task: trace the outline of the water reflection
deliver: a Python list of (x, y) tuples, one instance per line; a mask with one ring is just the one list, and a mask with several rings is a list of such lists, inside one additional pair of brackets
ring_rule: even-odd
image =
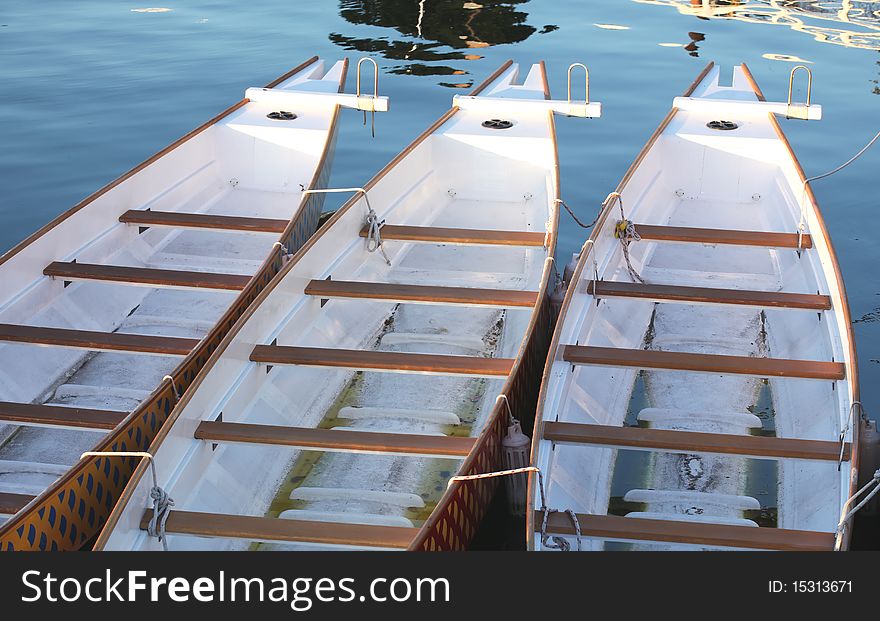
[[(402, 62), (389, 70), (393, 73), (418, 75), (465, 76), (468, 72), (462, 67), (448, 61), (471, 60), (482, 58), (476, 51), (487, 46), (522, 42), (538, 30), (527, 23), (528, 14), (518, 9), (529, 0), (481, 0), (477, 3), (459, 0), (340, 0), (340, 15), (351, 24), (394, 29), (399, 36), (386, 37), (350, 36), (334, 32), (329, 35), (330, 40), (346, 49), (366, 53), (378, 53), (386, 58)], [(443, 85), (454, 87), (467, 87), (471, 83), (465, 77)], [(546, 25), (539, 33), (543, 34), (558, 29), (557, 25)]]
[(748, 22), (787, 26), (794, 30), (811, 35), (816, 41), (856, 48), (880, 50), (880, 2), (859, 0), (633, 0), (637, 3), (671, 6), (677, 8), (680, 13), (703, 19), (731, 19)]

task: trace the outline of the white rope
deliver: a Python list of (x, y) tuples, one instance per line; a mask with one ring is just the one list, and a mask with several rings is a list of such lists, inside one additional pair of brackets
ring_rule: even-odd
[(164, 552), (168, 550), (165, 534), (165, 526), (174, 502), (167, 492), (159, 486), (153, 455), (148, 452), (108, 451), (104, 452), (100, 451), (95, 452), (91, 451), (82, 454), (80, 459), (90, 456), (97, 457), (108, 457), (112, 456), (125, 457), (138, 457), (147, 459), (150, 465), (153, 481), (153, 485), (150, 491), (150, 496), (153, 501), (153, 511), (147, 529), (149, 536), (157, 538), (162, 544)]
[(615, 225), (614, 234), (616, 238), (620, 241), (622, 251), (627, 267), (628, 272), (633, 280), (645, 284), (646, 282), (637, 271), (632, 264), (629, 249), (630, 244), (634, 241), (640, 241), (641, 238), (636, 230), (633, 222), (626, 219), (621, 195), (617, 192), (610, 193), (604, 202), (607, 203), (616, 198), (620, 212), (620, 218)]
[(806, 231), (806, 189), (808, 184), (814, 181), (822, 179), (832, 175), (842, 170), (858, 159), (862, 155), (880, 138), (880, 130), (860, 151), (858, 151), (855, 155), (845, 162), (832, 170), (825, 173), (808, 178), (804, 180), (802, 188), (801, 218), (798, 227), (798, 252), (802, 251), (802, 238)]
[[(874, 474), (872, 479), (848, 499), (844, 505), (842, 516), (838, 525), (834, 551), (839, 551), (842, 544), (843, 536), (846, 530), (848, 521), (880, 491), (880, 468)], [(849, 506), (860, 496), (873, 486), (873, 488), (855, 507), (848, 509)]]
[[(561, 510), (547, 508), (542, 470), (535, 466), (526, 467), (480, 474), (455, 476), (449, 479), (447, 489), (457, 482), (515, 475), (528, 472), (536, 472), (538, 476), (541, 501), (541, 511), (543, 515), (540, 532), (542, 545), (548, 548), (564, 551), (570, 551), (570, 544), (563, 536), (548, 536), (546, 532), (549, 515), (553, 513), (564, 513), (568, 515), (573, 523), (577, 545), (577, 551), (582, 551), (582, 536), (576, 514), (572, 509)], [(504, 396), (499, 394), (499, 398)]]
[(368, 252), (380, 251), (387, 265), (391, 267), (391, 262), (384, 249), (380, 231), (382, 224), (370, 204), (366, 188), (354, 187), (351, 188), (317, 189), (303, 190), (303, 194), (330, 193), (348, 193), (353, 192), (362, 194), (365, 200), (367, 211), (364, 224), (368, 231), (366, 243)]

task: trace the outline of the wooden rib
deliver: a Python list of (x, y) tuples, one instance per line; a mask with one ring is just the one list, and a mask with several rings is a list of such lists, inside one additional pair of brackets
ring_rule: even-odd
[(702, 71), (697, 77), (689, 86), (687, 90), (683, 93), (682, 97), (690, 97), (695, 91), (715, 65), (714, 61), (709, 61)]
[(251, 277), (246, 275), (228, 274), (120, 266), (111, 266), (70, 262), (53, 262), (43, 270), (45, 275), (68, 280), (93, 280), (97, 281), (184, 288), (209, 289), (236, 291), (244, 289)]
[(644, 299), (663, 302), (708, 303), (813, 310), (831, 310), (831, 298), (827, 295), (711, 288), (634, 283), (618, 281), (588, 281), (586, 291), (592, 293), (597, 297), (622, 297)]
[(465, 437), (435, 436), (393, 433), (307, 428), (211, 421), (201, 421), (194, 434), (194, 438), (208, 441), (288, 446), (306, 450), (345, 452), (358, 452), (437, 457), (454, 459), (468, 456), (477, 438)]
[[(165, 527), (166, 533), (209, 537), (242, 539), (260, 541), (277, 541), (384, 548), (406, 548), (417, 532), (416, 528), (324, 522), (185, 511), (175, 509), (170, 512)], [(146, 510), (140, 524), (141, 530), (147, 530), (153, 510)]]
[(503, 377), (510, 373), (514, 360), (510, 359), (430, 354), (373, 351), (269, 345), (257, 345), (251, 353), (250, 360), (258, 363), (299, 365), (315, 367), (329, 367), (365, 370), (388, 371), (452, 375), (463, 375), (485, 377)]
[(127, 352), (185, 356), (198, 345), (199, 339), (122, 333), (116, 332), (110, 333), (70, 329), (4, 324), (0, 324), (0, 341), (6, 341), (42, 345), (56, 346), (97, 351), (122, 351)]
[[(386, 240), (392, 240), (437, 243), (543, 247), (545, 240), (545, 234), (537, 232), (452, 228), (421, 226), (385, 225), (381, 229), (381, 237)], [(367, 237), (368, 230), (364, 227), (360, 233), (360, 237)]]
[(193, 213), (169, 212), (146, 210), (128, 210), (119, 217), (120, 222), (145, 226), (156, 226), (254, 232), (277, 233), (283, 233), (288, 224), (288, 220)]
[(23, 494), (0, 492), (0, 514), (7, 515), (13, 515), (25, 507), (35, 496)]
[[(609, 515), (576, 514), (582, 535), (586, 537), (605, 539), (679, 543), (701, 545), (784, 551), (829, 551), (833, 549), (835, 537), (833, 533), (761, 527), (754, 527), (640, 518), (631, 518)], [(547, 534), (574, 535), (575, 531), (569, 516), (562, 513), (549, 514)], [(541, 523), (544, 514), (537, 510), (534, 515), (537, 523)]]
[(325, 298), (342, 298), (384, 300), (401, 302), (490, 306), (505, 308), (516, 307), (533, 307), (537, 300), (537, 292), (527, 291), (415, 285), (364, 282), (323, 280), (312, 280), (305, 289), (305, 294)]
[[(750, 231), (669, 226), (660, 226), (640, 224), (636, 224), (635, 228), (641, 238), (646, 240), (714, 244), (744, 245), (748, 246), (798, 248), (798, 234), (794, 233)], [(803, 234), (801, 248), (812, 248), (812, 241), (810, 235)]]
[[(840, 443), (835, 441), (811, 440), (732, 434), (726, 434), (630, 427), (619, 427), (603, 425), (556, 422), (548, 421), (543, 424), (543, 438), (554, 442), (583, 445), (608, 446), (672, 452), (689, 452), (740, 455), (760, 458), (801, 459), (836, 461), (840, 458)], [(844, 443), (843, 461), (849, 461), (851, 453), (851, 443)]]
[(842, 363), (822, 361), (764, 358), (758, 357), (704, 354), (634, 349), (566, 345), (563, 349), (563, 359), (573, 364), (590, 364), (606, 366), (703, 372), (726, 374), (742, 374), (763, 377), (787, 377), (811, 379), (841, 380), (845, 378), (845, 367)]
[(0, 402), (0, 422), (22, 425), (76, 427), (80, 428), (110, 430), (115, 428), (129, 413), (125, 411), (117, 411), (94, 409), (78, 407), (67, 407), (42, 404), (30, 404), (6, 402)]

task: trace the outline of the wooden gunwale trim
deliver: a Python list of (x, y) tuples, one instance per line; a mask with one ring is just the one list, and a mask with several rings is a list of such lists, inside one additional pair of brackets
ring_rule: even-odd
[[(625, 449), (689, 453), (705, 453), (729, 455), (739, 455), (762, 458), (825, 460), (836, 462), (840, 457), (840, 443), (836, 441), (757, 436), (741, 434), (710, 433), (689, 431), (548, 421), (543, 424), (542, 435), (546, 439), (556, 443), (585, 446), (617, 447)], [(844, 443), (842, 461), (849, 461), (851, 456), (851, 443)]]
[[(271, 541), (281, 541), (386, 548), (405, 548), (417, 529), (406, 527), (350, 524), (346, 523), (326, 523), (318, 521), (299, 520), (172, 510), (164, 527), (167, 532), (172, 534)], [(140, 524), (141, 530), (146, 530), (152, 515), (152, 509), (148, 509), (142, 517)]]
[(696, 287), (688, 286), (634, 283), (623, 281), (600, 281), (588, 280), (584, 291), (590, 292), (597, 298), (619, 297), (623, 298), (678, 303), (701, 303), (813, 310), (828, 310), (832, 308), (830, 296), (813, 294)]
[(32, 425), (74, 427), (89, 429), (95, 429), (112, 430), (129, 415), (129, 411), (104, 410), (80, 407), (55, 406), (50, 404), (31, 404), (7, 402), (0, 402), (0, 422), (24, 425)]
[[(154, 453), (168, 435), (170, 429), (216, 362), (225, 351), (246, 322), (305, 253), (316, 244), (331, 226), (358, 202), (359, 195), (350, 199), (320, 228), (303, 245), (260, 292), (236, 321), (233, 326), (216, 347), (173, 409), (165, 423), (159, 430), (149, 450)], [(138, 484), (148, 468), (148, 464), (141, 459), (117, 502), (96, 542), (94, 549), (102, 549), (112, 529), (118, 522), (121, 512), (130, 500)], [(373, 186), (406, 156), (423, 142), (459, 110), (456, 106), (445, 113), (419, 135), (400, 153), (396, 156), (366, 185), (365, 190)], [(205, 339), (213, 335), (215, 330), (219, 330), (233, 311), (231, 306)], [(276, 253), (281, 251), (277, 250), (264, 262), (264, 267), (274, 260)], [(151, 401), (165, 385), (164, 381), (151, 396)], [(175, 369), (175, 373), (187, 363), (186, 359)], [(263, 272), (262, 268), (254, 278)], [(317, 175), (312, 179), (314, 184)], [(137, 409), (129, 418), (137, 413)]]
[(551, 100), (551, 94), (547, 74), (545, 62), (542, 59), (539, 63), (541, 69), (542, 81), (542, 86), (545, 100)]
[[(197, 356), (201, 355), (205, 343), (209, 343), (218, 333), (224, 331), (224, 327), (237, 311), (238, 298), (227, 308), (212, 328), (174, 369), (170, 375), (176, 378)], [(117, 510), (129, 500), (138, 482), (148, 466), (142, 459), (135, 468), (132, 477), (124, 488), (114, 508), (108, 517), (103, 530), (99, 533), (95, 549), (100, 549), (105, 541), (103, 533), (108, 532), (107, 525), (115, 525), (119, 517)], [(249, 99), (244, 99), (236, 104), (144, 162), (135, 169), (113, 182), (114, 187), (143, 168), (157, 160), (163, 155), (248, 103)], [(37, 503), (53, 489), (65, 484), (79, 475), (88, 464), (88, 460), (81, 460), (64, 474), (43, 493), (34, 497), (22, 511)], [(249, 291), (264, 274), (269, 265), (274, 261), (280, 251), (277, 247), (265, 259), (262, 266), (251, 278), (244, 290)], [(140, 403), (149, 405), (167, 388), (173, 385), (173, 380), (165, 379)], [(114, 432), (110, 432), (97, 443), (93, 450), (102, 451), (109, 449), (117, 438)], [(141, 414), (141, 407), (137, 407), (117, 426), (115, 431), (122, 430)], [(170, 425), (172, 411), (165, 423), (157, 432), (157, 436), (164, 438)], [(59, 222), (87, 203), (82, 203), (57, 219)], [(322, 169), (326, 164), (326, 147), (318, 166)], [(0, 531), (10, 526), (16, 518), (14, 516), (0, 527)], [(97, 193), (85, 200), (90, 202), (101, 195)], [(98, 192), (104, 193), (113, 187), (107, 186)], [(189, 388), (183, 395), (188, 399), (190, 392)], [(344, 84), (345, 70), (339, 83)], [(4, 255), (0, 260), (0, 265), (8, 257)], [(43, 233), (39, 232), (30, 237), (35, 238)], [(211, 362), (213, 356), (209, 356), (206, 366)], [(154, 450), (155, 438), (149, 449)], [(301, 66), (308, 66), (313, 61), (308, 61)], [(200, 372), (195, 379), (202, 377)], [(331, 133), (335, 126), (331, 125)], [(328, 132), (328, 143), (330, 137)]]
[(298, 447), (303, 450), (352, 452), (426, 456), (445, 458), (463, 458), (472, 450), (476, 438), (467, 437), (418, 435), (370, 431), (339, 430), (230, 422), (201, 421), (195, 431), (194, 438), (212, 442), (249, 443), (253, 444)]
[(470, 92), (467, 96), (477, 96), (484, 90), (494, 82), (513, 64), (513, 60), (507, 60), (494, 72)]
[[(841, 311), (848, 338), (848, 350), (850, 361), (847, 375), (852, 392), (854, 402), (860, 402), (860, 388), (858, 366), (857, 348), (852, 327), (852, 318), (844, 281), (837, 255), (816, 197), (801, 164), (781, 126), (775, 114), (768, 112), (768, 119), (777, 137), (781, 141), (789, 155), (808, 197), (815, 218), (819, 226), (822, 238), (827, 248), (833, 264), (833, 270), (840, 297), (835, 306)], [(860, 421), (854, 420), (852, 426), (852, 441), (853, 445), (849, 494), (851, 497), (859, 487)], [(743, 73), (759, 100), (765, 101), (764, 95), (747, 66), (742, 62)], [(843, 549), (847, 549), (852, 536), (852, 517), (843, 536)]]
[[(630, 518), (612, 515), (576, 514), (582, 535), (590, 538), (665, 542), (760, 549), (799, 551), (831, 551), (834, 544), (834, 533), (759, 527), (639, 518)], [(568, 516), (561, 513), (550, 514), (548, 521), (548, 533), (564, 535), (575, 535), (574, 528)], [(528, 511), (533, 521), (542, 518), (543, 514), (538, 511)]]
[(318, 61), (319, 58), (316, 54), (304, 62), (266, 84), (263, 88), (273, 88), (291, 77), (302, 70)]

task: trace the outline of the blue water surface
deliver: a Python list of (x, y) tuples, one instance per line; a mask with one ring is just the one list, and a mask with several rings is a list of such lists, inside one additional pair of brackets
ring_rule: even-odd
[[(729, 71), (734, 63), (747, 62), (769, 99), (784, 99), (792, 61), (805, 60), (815, 75), (813, 99), (825, 107), (821, 123), (782, 122), (808, 175), (821, 173), (846, 160), (879, 130), (880, 2), (838, 2), (667, 0), (535, 0), (466, 2), (462, 0), (269, 0), (245, 3), (222, 0), (150, 0), (168, 4), (142, 5), (110, 0), (4, 0), (0, 5), (0, 249), (6, 250), (70, 206), (241, 97), (245, 87), (262, 85), (315, 53), (329, 60), (372, 54), (381, 66), (380, 91), (392, 98), (392, 113), (376, 116), (377, 137), (373, 140), (357, 112), (344, 113), (332, 182), (336, 186), (359, 186), (449, 106), (451, 97), (484, 78), (508, 57), (524, 64), (546, 60), (552, 93), (564, 98), (566, 67), (576, 60), (590, 65), (592, 98), (603, 102), (603, 118), (589, 121), (557, 117), (563, 198), (589, 220), (670, 106), (710, 59)], [(880, 408), (880, 304), (877, 178), (879, 145), (841, 173), (814, 184), (843, 268), (856, 327), (865, 404), (875, 418)], [(563, 260), (580, 247), (586, 233), (563, 215), (558, 255)]]

